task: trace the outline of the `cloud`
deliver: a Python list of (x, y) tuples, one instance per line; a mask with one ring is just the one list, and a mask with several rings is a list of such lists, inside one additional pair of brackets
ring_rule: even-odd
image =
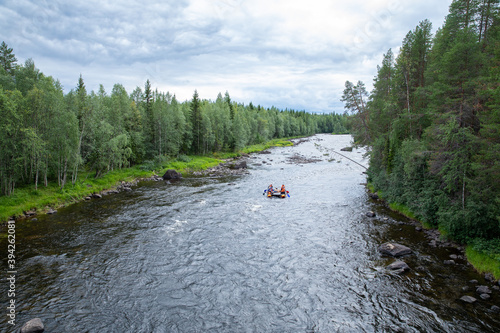
[(233, 100), (248, 103), (321, 112), (342, 112), (342, 105), (339, 101), (346, 80), (363, 80), (369, 88), (383, 55), (390, 47), (396, 52), (407, 32), (415, 27), (423, 19), (429, 18), (436, 28), (441, 25), (451, 0), (437, 3), (429, 0), (324, 1), (244, 0), (126, 1), (116, 2), (91, 0), (70, 2), (64, 1), (6, 0), (0, 7), (0, 31), (5, 32), (5, 42), (13, 48), (18, 59), (33, 58), (38, 67), (47, 75), (60, 79), (67, 91), (74, 88), (81, 72), (88, 88), (97, 90), (102, 83), (109, 92), (115, 82), (123, 84), (129, 92), (149, 79), (158, 90), (174, 92), (180, 100), (190, 99), (196, 88), (202, 98), (215, 99), (218, 92), (229, 91)]

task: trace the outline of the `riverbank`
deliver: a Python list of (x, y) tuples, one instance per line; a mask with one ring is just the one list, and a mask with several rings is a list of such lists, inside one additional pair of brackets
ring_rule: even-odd
[(130, 189), (130, 185), (140, 180), (157, 178), (164, 174), (166, 170), (173, 169), (185, 176), (200, 171), (215, 167), (231, 159), (236, 159), (246, 154), (262, 151), (275, 146), (286, 146), (293, 145), (290, 138), (285, 139), (277, 139), (264, 143), (246, 147), (239, 152), (221, 153), (215, 153), (209, 156), (188, 156), (182, 155), (176, 158), (157, 161), (150, 161), (128, 168), (110, 171), (101, 177), (95, 179), (92, 171), (85, 171), (80, 173), (76, 182), (66, 184), (62, 190), (57, 183), (49, 183), (47, 187), (40, 184), (36, 190), (34, 185), (17, 188), (11, 196), (0, 196), (0, 222), (4, 223), (10, 219), (20, 219), (46, 213), (55, 213), (57, 209), (89, 198), (122, 190)]
[[(383, 197), (383, 193), (377, 191), (369, 182), (366, 186), (372, 199), (377, 200), (382, 202), (393, 211), (403, 215), (418, 224), (417, 228), (421, 228), (428, 236), (431, 240), (429, 244), (434, 247), (440, 245), (452, 246), (462, 251), (464, 256), (467, 260), (479, 273), (484, 275), (487, 280), (500, 280), (500, 246), (491, 241), (478, 241), (474, 244), (469, 244), (461, 245), (449, 240), (445, 232), (441, 230), (432, 227), (429, 223), (419, 220), (411, 210), (407, 206), (397, 203), (388, 203)], [(500, 243), (499, 241), (495, 243)]]

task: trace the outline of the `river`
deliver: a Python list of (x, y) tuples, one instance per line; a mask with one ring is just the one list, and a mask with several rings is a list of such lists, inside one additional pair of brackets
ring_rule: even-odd
[[(188, 178), (169, 184), (162, 182), (142, 182), (131, 191), (79, 203), (60, 210), (54, 215), (39, 216), (37, 221), (18, 222), (16, 228), (16, 327), (35, 317), (41, 318), (48, 332), (496, 332), (500, 331), (499, 315), (488, 312), (492, 305), (499, 305), (499, 292), (494, 290), (490, 301), (481, 300), (474, 292), (475, 285), (488, 283), (465, 262), (458, 259), (456, 265), (444, 265), (450, 254), (460, 254), (455, 248), (429, 247), (426, 237), (403, 217), (390, 211), (368, 197), (365, 187), (366, 177), (363, 167), (335, 153), (350, 145), (351, 136), (317, 135), (293, 147), (273, 147), (270, 154), (252, 154), (248, 160), (249, 174), (219, 178)], [(397, 242), (413, 248), (414, 254), (404, 259), (413, 270), (403, 275), (392, 274), (385, 267), (395, 259), (383, 257), (377, 251), (378, 245), (388, 241)], [(263, 192), (271, 182), (275, 186), (286, 184), (290, 197), (283, 199), (265, 197)], [(363, 148), (341, 153), (362, 165), (367, 165)], [(466, 304), (458, 299), (468, 294), (479, 299), (475, 304)], [(0, 285), (2, 304), (6, 304), (8, 283)], [(4, 315), (0, 330), (10, 332), (12, 328)], [(365, 217), (366, 211), (376, 211), (376, 218)], [(7, 249), (7, 242), (4, 236), (0, 242), (1, 249)]]

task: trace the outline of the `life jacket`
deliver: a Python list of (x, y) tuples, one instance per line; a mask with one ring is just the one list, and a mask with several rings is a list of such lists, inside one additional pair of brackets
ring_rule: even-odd
[(285, 192), (285, 187), (283, 184), (281, 187), (281, 192)]

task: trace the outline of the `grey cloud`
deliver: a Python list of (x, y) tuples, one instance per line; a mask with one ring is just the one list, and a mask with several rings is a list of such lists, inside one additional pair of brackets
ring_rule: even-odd
[[(255, 104), (285, 108), (318, 110), (343, 112), (338, 102), (345, 80), (364, 80), (369, 87), (385, 52), (390, 48), (396, 52), (407, 32), (415, 27), (419, 21), (429, 17), (435, 27), (440, 26), (447, 11), (446, 3), (437, 5), (430, 0), (412, 1), (390, 0), (368, 13), (350, 3), (333, 3), (329, 6), (338, 20), (343, 12), (355, 15), (344, 22), (353, 25), (341, 31), (332, 30), (331, 26), (314, 26), (313, 32), (307, 31), (308, 26), (289, 20), (282, 12), (289, 8), (274, 8), (261, 3), (238, 0), (199, 1), (194, 6), (192, 0), (180, 1), (123, 1), (118, 3), (94, 0), (68, 2), (61, 0), (50, 1), (6, 0), (0, 7), (0, 30), (5, 35), (4, 39), (22, 61), (31, 57), (45, 74), (60, 78), (64, 86), (70, 89), (75, 86), (79, 73), (83, 74), (88, 86), (96, 90), (101, 82), (109, 91), (114, 83), (122, 83), (130, 91), (136, 86), (142, 86), (149, 77), (160, 89), (191, 91), (204, 87), (216, 86), (210, 90), (229, 91), (234, 100), (238, 100), (238, 96), (230, 91), (246, 91), (242, 98), (253, 100)], [(190, 98), (179, 94), (179, 99)], [(310, 11), (309, 16), (318, 11)]]

